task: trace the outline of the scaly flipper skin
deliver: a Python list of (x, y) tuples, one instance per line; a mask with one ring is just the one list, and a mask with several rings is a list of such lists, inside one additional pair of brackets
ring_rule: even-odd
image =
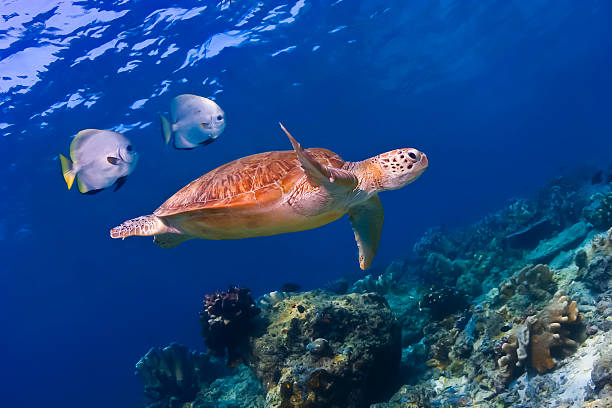
[(304, 170), (317, 184), (322, 185), (332, 183), (352, 191), (358, 184), (358, 179), (352, 172), (323, 165), (319, 162), (308, 152), (304, 150), (301, 146), (281, 123), (278, 123), (288, 137), (297, 155)]
[(167, 227), (159, 218), (153, 215), (146, 215), (123, 222), (122, 224), (114, 228), (110, 232), (110, 236), (113, 238), (119, 238), (123, 239), (130, 236), (150, 236), (160, 234), (167, 232)]
[(154, 235), (154, 242), (158, 245), (163, 248), (172, 248), (176, 246), (185, 241), (192, 239), (189, 235), (170, 233), (166, 233), (164, 234)]
[(363, 203), (353, 206), (348, 213), (350, 222), (353, 229), (359, 250), (359, 263), (362, 270), (369, 268), (377, 252), (381, 237), (384, 215), (382, 204), (378, 195), (374, 195)]

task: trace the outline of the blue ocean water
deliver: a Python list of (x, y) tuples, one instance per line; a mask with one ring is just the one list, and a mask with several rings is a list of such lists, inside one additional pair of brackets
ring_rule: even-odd
[[(576, 166), (609, 166), (612, 162), (611, 77), (612, 55), (612, 3), (605, 1), (390, 1), (374, 0), (220, 1), (105, 1), (1, 0), (0, 7), (0, 147), (2, 151), (0, 221), (2, 260), (0, 293), (3, 407), (137, 406), (143, 401), (141, 384), (133, 374), (134, 363), (151, 347), (177, 341), (203, 350), (198, 319), (203, 294), (235, 283), (251, 288), (256, 296), (279, 288), (285, 282), (295, 282), (310, 290), (344, 274), (359, 273), (354, 237), (346, 218), (315, 230), (263, 238), (225, 241), (191, 241), (169, 250), (160, 249), (147, 238), (111, 240), (107, 230), (127, 219), (150, 213), (178, 189), (205, 172), (236, 158), (259, 152), (291, 148), (277, 124), (281, 120), (305, 147), (327, 147), (348, 160), (360, 160), (398, 147), (415, 147), (427, 153), (431, 166), (418, 181), (401, 190), (382, 194), (386, 221), (375, 269), (410, 254), (413, 243), (432, 225), (463, 225), (499, 207), (511, 197), (528, 196), (546, 181)], [(85, 128), (114, 129), (131, 138), (141, 160), (122, 190), (89, 196), (66, 190), (56, 154), (67, 154), (72, 135)], [(185, 92), (214, 98), (226, 112), (227, 128), (216, 143), (190, 152), (163, 146), (157, 114), (168, 111), (171, 98)]]

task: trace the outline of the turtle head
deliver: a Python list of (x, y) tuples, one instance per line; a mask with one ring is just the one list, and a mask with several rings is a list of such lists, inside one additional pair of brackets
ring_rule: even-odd
[(366, 189), (378, 191), (393, 190), (401, 188), (414, 181), (425, 171), (428, 166), (428, 160), (425, 154), (413, 148), (403, 148), (387, 152), (373, 157), (364, 161), (365, 167), (364, 172), (368, 180)]

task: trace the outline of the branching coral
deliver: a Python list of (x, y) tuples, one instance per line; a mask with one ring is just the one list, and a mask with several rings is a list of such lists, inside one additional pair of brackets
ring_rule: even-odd
[(541, 374), (553, 368), (555, 363), (553, 356), (561, 357), (569, 354), (575, 350), (581, 326), (581, 316), (578, 311), (578, 305), (562, 292), (558, 291), (554, 296), (550, 303), (538, 314), (527, 318), (524, 323), (513, 331), (501, 346), (502, 355), (498, 360), (498, 366), (502, 369), (506, 376), (510, 376), (516, 367), (522, 367), (524, 361), (528, 361), (530, 366)]
[(231, 286), (227, 292), (217, 292), (205, 295), (204, 306), (204, 311), (200, 313), (200, 322), (202, 326), (202, 335), (209, 350), (215, 355), (224, 356), (227, 348), (228, 363), (235, 363), (241, 359), (241, 350), (247, 342), (251, 324), (250, 320), (260, 312), (248, 289)]

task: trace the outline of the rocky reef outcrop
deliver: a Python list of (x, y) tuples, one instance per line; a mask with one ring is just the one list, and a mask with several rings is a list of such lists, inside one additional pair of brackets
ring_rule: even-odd
[(335, 295), (319, 291), (298, 294), (282, 300), (262, 314), (260, 331), (251, 340), (251, 352), (250, 365), (267, 390), (266, 407), (303, 407), (350, 408), (365, 407), (383, 397), (395, 380), (400, 360), (400, 329), (386, 301), (382, 296), (373, 293), (342, 295)]

